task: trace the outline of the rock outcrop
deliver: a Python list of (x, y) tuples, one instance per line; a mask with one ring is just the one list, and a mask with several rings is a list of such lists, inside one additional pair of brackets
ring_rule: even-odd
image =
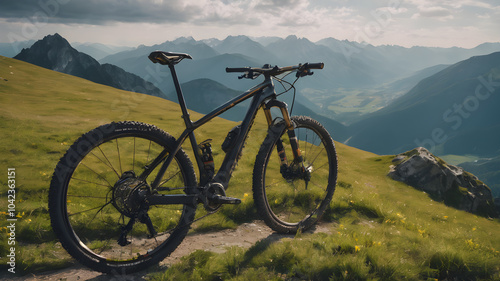
[(430, 153), (427, 149), (420, 147), (398, 155), (393, 160), (394, 165), (392, 165), (388, 176), (395, 180), (401, 181), (420, 190), (427, 192), (433, 198), (455, 208), (482, 215), (494, 217), (498, 216), (495, 210), (491, 190), (474, 175), (463, 170), (462, 168), (447, 164), (446, 162)]

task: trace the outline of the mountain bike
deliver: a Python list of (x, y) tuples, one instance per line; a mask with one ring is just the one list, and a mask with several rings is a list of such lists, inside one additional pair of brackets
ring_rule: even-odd
[[(290, 90), (298, 79), (313, 74), (312, 69), (323, 69), (323, 63), (308, 63), (285, 67), (265, 65), (261, 67), (226, 68), (226, 72), (244, 73), (238, 78), (254, 79), (263, 75), (264, 81), (225, 103), (193, 123), (190, 118), (174, 66), (185, 59), (193, 59), (189, 54), (155, 51), (148, 56), (152, 62), (167, 65), (170, 69), (186, 129), (177, 139), (154, 125), (129, 121), (112, 123), (100, 126), (84, 134), (72, 144), (56, 166), (51, 182), (49, 196), (49, 210), (52, 227), (62, 245), (76, 260), (95, 270), (107, 273), (131, 273), (160, 262), (178, 247), (195, 220), (197, 208), (205, 208), (205, 216), (215, 212), (224, 204), (240, 204), (240, 199), (226, 196), (226, 190), (258, 110), (263, 109), (268, 125), (268, 132), (255, 159), (252, 190), (254, 202), (258, 212), (268, 226), (278, 233), (292, 233), (308, 229), (319, 220), (331, 201), (337, 181), (337, 158), (334, 143), (329, 133), (319, 122), (304, 116), (290, 116), (287, 104), (277, 99), (274, 82), (279, 82)], [(241, 124), (229, 131), (222, 145), (225, 156), (219, 169), (215, 170), (210, 139), (198, 144), (194, 131), (214, 118), (245, 100), (252, 100)], [(199, 175), (197, 179), (193, 164), (181, 146), (188, 138), (190, 141)], [(285, 76), (294, 72), (297, 79), (292, 83), (284, 81)]]

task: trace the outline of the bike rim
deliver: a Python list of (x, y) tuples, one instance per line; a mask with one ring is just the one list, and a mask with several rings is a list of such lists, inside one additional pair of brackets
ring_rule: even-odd
[[(65, 195), (65, 217), (74, 237), (75, 243), (91, 256), (100, 260), (105, 260), (111, 263), (132, 263), (139, 260), (148, 259), (164, 246), (186, 215), (187, 207), (183, 205), (151, 206), (147, 212), (158, 235), (150, 239), (146, 225), (136, 220), (131, 230), (127, 235), (128, 245), (120, 246), (117, 241), (122, 233), (122, 229), (131, 221), (130, 216), (137, 208), (128, 197), (132, 196), (135, 184), (127, 185), (116, 185), (125, 172), (134, 171), (135, 175), (139, 175), (145, 166), (153, 160), (164, 148), (160, 141), (137, 136), (129, 136), (111, 139), (93, 148), (79, 163), (69, 178)], [(159, 194), (184, 194), (185, 178), (178, 162), (173, 161), (163, 178), (160, 186), (172, 189), (171, 191), (160, 191)], [(160, 168), (156, 168), (149, 178), (154, 178)], [(128, 214), (124, 215), (124, 209), (128, 209)]]
[[(330, 173), (331, 159), (327, 149), (325, 141), (321, 138), (320, 134), (311, 128), (307, 127), (294, 128), (298, 140), (305, 169), (309, 170), (311, 180), (307, 181), (304, 176), (296, 178), (284, 176), (280, 170), (281, 162), (275, 143), (268, 158), (265, 171), (264, 180), (266, 203), (271, 215), (282, 224), (290, 226), (295, 226), (303, 224), (307, 221), (316, 221), (324, 210), (324, 201), (328, 194), (328, 188), (330, 181)], [(293, 161), (293, 156), (289, 138), (285, 130), (280, 139), (282, 140), (288, 162)]]

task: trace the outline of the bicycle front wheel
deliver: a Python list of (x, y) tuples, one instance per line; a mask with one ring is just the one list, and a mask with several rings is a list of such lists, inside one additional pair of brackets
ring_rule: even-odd
[(174, 160), (168, 168), (157, 191), (151, 191), (148, 184), (157, 175), (159, 167), (153, 170), (147, 180), (140, 180), (139, 175), (165, 149), (170, 152), (175, 141), (172, 136), (152, 125), (135, 122), (120, 122), (101, 126), (85, 134), (76, 141), (59, 162), (52, 178), (49, 195), (49, 210), (53, 229), (65, 249), (76, 259), (83, 264), (97, 271), (114, 274), (126, 274), (143, 269), (162, 260), (177, 247), (188, 232), (190, 223), (194, 220), (196, 206), (184, 204), (153, 206), (148, 206), (138, 198), (144, 193), (153, 192), (161, 194), (186, 194), (185, 187), (196, 187), (196, 177), (191, 161), (182, 150), (176, 153)]
[(307, 229), (314, 225), (321, 217), (331, 201), (335, 188), (337, 177), (337, 160), (334, 142), (324, 127), (316, 121), (308, 117), (291, 117), (303, 161), (294, 160), (286, 125), (282, 122), (270, 127), (268, 134), (260, 149), (255, 162), (253, 177), (253, 192), (254, 200), (260, 214), (268, 226), (279, 233), (291, 233)]

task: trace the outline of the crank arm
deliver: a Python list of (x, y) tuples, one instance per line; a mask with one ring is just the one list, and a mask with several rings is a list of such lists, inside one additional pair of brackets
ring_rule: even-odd
[(216, 195), (211, 198), (208, 200), (212, 203), (219, 204), (239, 204), (241, 203), (241, 199), (231, 197)]

